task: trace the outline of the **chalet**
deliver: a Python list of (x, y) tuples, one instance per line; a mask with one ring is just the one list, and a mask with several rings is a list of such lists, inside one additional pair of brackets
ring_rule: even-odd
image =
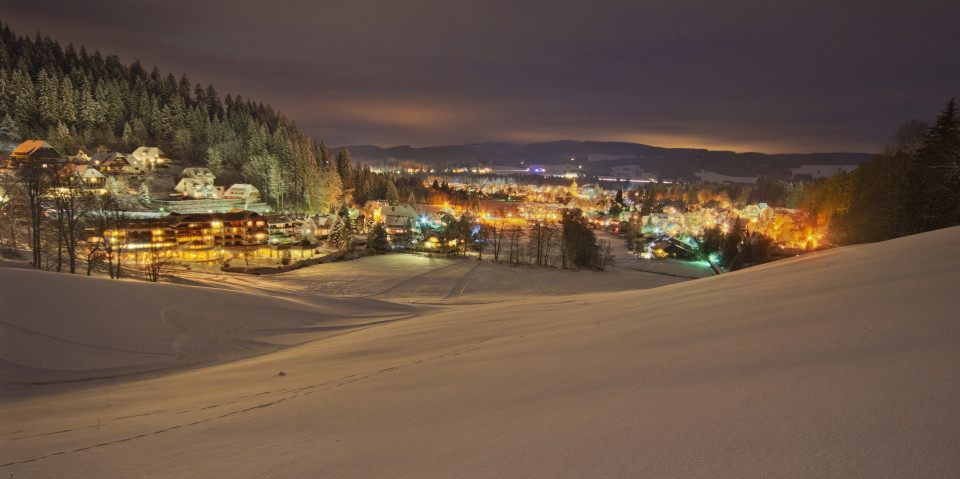
[(182, 178), (191, 178), (195, 179), (208, 180), (212, 184), (215, 179), (215, 176), (210, 169), (203, 167), (188, 167), (183, 170), (181, 174)]
[(81, 181), (85, 190), (102, 190), (106, 184), (106, 177), (96, 169), (86, 164), (68, 164), (65, 167), (69, 173), (76, 175)]
[(140, 174), (144, 172), (141, 163), (127, 154), (116, 152), (99, 152), (92, 155), (88, 165), (98, 169), (101, 172), (107, 174)]
[(366, 218), (373, 218), (374, 221), (381, 221), (381, 210), (383, 207), (384, 202), (369, 200), (371, 201), (367, 201), (361, 209), (361, 214)]
[(330, 215), (315, 215), (305, 219), (300, 226), (300, 230), (299, 237), (312, 242), (327, 238), (329, 235), (332, 222)]
[(46, 142), (41, 140), (29, 140), (22, 143), (9, 155), (8, 166), (12, 168), (16, 168), (21, 166), (27, 162), (35, 162), (44, 166), (53, 165), (63, 163), (65, 159), (53, 146)]
[(207, 168), (193, 167), (191, 168), (185, 168), (182, 173), (182, 178), (174, 188), (174, 190), (186, 197), (197, 198), (218, 198), (222, 196), (222, 188), (219, 188), (214, 185), (215, 175)]
[(406, 232), (408, 225), (414, 224), (417, 220), (417, 212), (415, 208), (410, 206), (385, 206), (381, 208), (380, 215), (388, 234), (398, 235)]
[(158, 147), (149, 147), (141, 146), (130, 155), (142, 164), (150, 168), (154, 168), (158, 166), (164, 165), (170, 161)]
[(258, 202), (260, 199), (259, 191), (253, 185), (247, 184), (234, 184), (223, 193), (223, 198), (233, 200), (242, 200), (248, 203)]

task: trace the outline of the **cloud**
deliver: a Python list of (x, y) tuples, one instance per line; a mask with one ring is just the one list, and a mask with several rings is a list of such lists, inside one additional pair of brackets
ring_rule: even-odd
[(921, 6), (905, 3), (862, 5), (815, 0), (758, 3), (741, 1), (517, 1), (451, 2), (446, 0), (346, 1), (319, 2), (238, 0), (227, 5), (183, 0), (161, 2), (7, 0), (0, 8), (0, 17), (22, 36), (40, 31), (56, 39), (119, 55), (127, 63), (135, 59), (200, 83), (214, 83), (221, 95), (230, 93), (272, 104), (312, 135), (331, 144), (368, 143), (429, 145), (487, 141), (526, 141), (530, 139), (603, 139), (723, 149), (775, 151), (875, 150), (904, 120), (933, 118), (949, 98), (960, 95), (960, 65), (949, 54), (960, 50), (954, 19), (960, 17), (960, 2), (936, 0)]

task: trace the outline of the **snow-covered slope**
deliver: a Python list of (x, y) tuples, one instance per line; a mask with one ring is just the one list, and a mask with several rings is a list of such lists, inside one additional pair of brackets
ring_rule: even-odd
[(317, 338), (350, 326), (409, 317), (417, 312), (417, 308), (364, 298), (336, 298), (318, 297), (307, 303), (266, 296), (211, 289), (81, 277), (28, 270), (0, 268), (0, 384), (6, 384), (5, 393), (22, 390), (18, 385), (25, 383), (44, 383), (123, 375), (190, 365), (215, 363), (262, 354), (290, 344)]
[[(647, 290), (444, 307), (416, 316), (242, 360), (151, 377), (33, 386), (35, 394), (4, 401), (0, 409), (0, 475), (101, 477), (703, 477), (951, 477), (960, 469), (960, 362), (958, 227), (883, 243), (832, 250), (730, 274)], [(0, 271), (4, 289), (14, 283), (29, 292), (65, 276)], [(46, 332), (72, 321), (102, 325), (93, 311), (45, 320)], [(60, 301), (78, 302), (81, 278), (71, 278), (58, 287)], [(117, 332), (150, 346), (152, 338), (172, 334), (155, 324), (152, 330)], [(129, 294), (118, 295), (118, 304), (134, 308), (134, 289), (157, 295), (155, 285), (131, 284)], [(211, 289), (171, 287), (171, 299), (187, 288), (206, 298)], [(276, 321), (300, 311), (284, 301)], [(33, 307), (14, 302), (16, 314), (30, 317)], [(388, 303), (376, 302), (390, 318), (402, 314)], [(250, 295), (234, 314), (260, 304)]]

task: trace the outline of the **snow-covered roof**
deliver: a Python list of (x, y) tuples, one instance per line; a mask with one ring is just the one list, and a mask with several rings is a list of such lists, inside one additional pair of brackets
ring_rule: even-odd
[(127, 165), (135, 167), (139, 167), (141, 163), (140, 161), (127, 154), (114, 151), (112, 152), (99, 152), (92, 155), (88, 164), (104, 167), (120, 167)]
[(45, 141), (39, 140), (28, 140), (21, 143), (10, 155), (28, 157), (43, 152), (49, 152), (59, 154), (54, 147)]
[(185, 178), (208, 178), (212, 179), (216, 177), (215, 176), (210, 169), (203, 167), (188, 167), (183, 170), (181, 176)]
[(164, 153), (157, 147), (151, 147), (141, 146), (134, 151), (132, 155), (142, 160), (155, 160), (164, 157)]
[(259, 196), (259, 191), (253, 185), (247, 184), (234, 184), (224, 192), (224, 198), (229, 199), (248, 199), (254, 196)]

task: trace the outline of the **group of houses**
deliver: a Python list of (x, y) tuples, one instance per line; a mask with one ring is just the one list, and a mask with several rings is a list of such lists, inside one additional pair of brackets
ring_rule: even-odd
[(18, 168), (29, 162), (41, 164), (45, 167), (60, 166), (67, 163), (84, 164), (91, 167), (104, 174), (141, 174), (145, 172), (167, 164), (169, 160), (159, 148), (142, 146), (131, 153), (111, 152), (98, 152), (91, 156), (80, 150), (75, 156), (64, 156), (55, 148), (44, 140), (27, 140), (18, 145), (10, 154), (7, 161), (7, 168)]
[(663, 235), (676, 237), (685, 236), (701, 236), (707, 228), (716, 227), (725, 233), (732, 230), (734, 221), (740, 221), (746, 233), (768, 237), (774, 244), (786, 247), (803, 247), (811, 233), (805, 225), (804, 214), (801, 210), (775, 207), (762, 203), (748, 205), (741, 209), (711, 208), (700, 208), (693, 211), (683, 212), (674, 207), (668, 206), (640, 218), (641, 234), (649, 236)]
[(81, 179), (84, 188), (97, 193), (103, 193), (108, 177), (114, 175), (140, 175), (155, 168), (167, 166), (169, 160), (159, 148), (143, 146), (138, 148), (131, 153), (113, 152), (97, 152), (90, 156), (81, 150), (74, 156), (63, 156), (58, 150), (47, 142), (42, 140), (27, 140), (18, 145), (9, 155), (5, 167), (10, 170), (17, 170), (28, 164), (40, 165), (45, 168), (63, 169)]
[(165, 199), (155, 199), (154, 203), (163, 211), (167, 212), (184, 214), (197, 213), (219, 213), (242, 210), (254, 211), (260, 213), (267, 213), (271, 211), (269, 206), (263, 201), (257, 188), (249, 184), (238, 183), (227, 188), (215, 185), (216, 176), (208, 168), (200, 167), (187, 167), (182, 170), (180, 179), (174, 187), (170, 197)]

